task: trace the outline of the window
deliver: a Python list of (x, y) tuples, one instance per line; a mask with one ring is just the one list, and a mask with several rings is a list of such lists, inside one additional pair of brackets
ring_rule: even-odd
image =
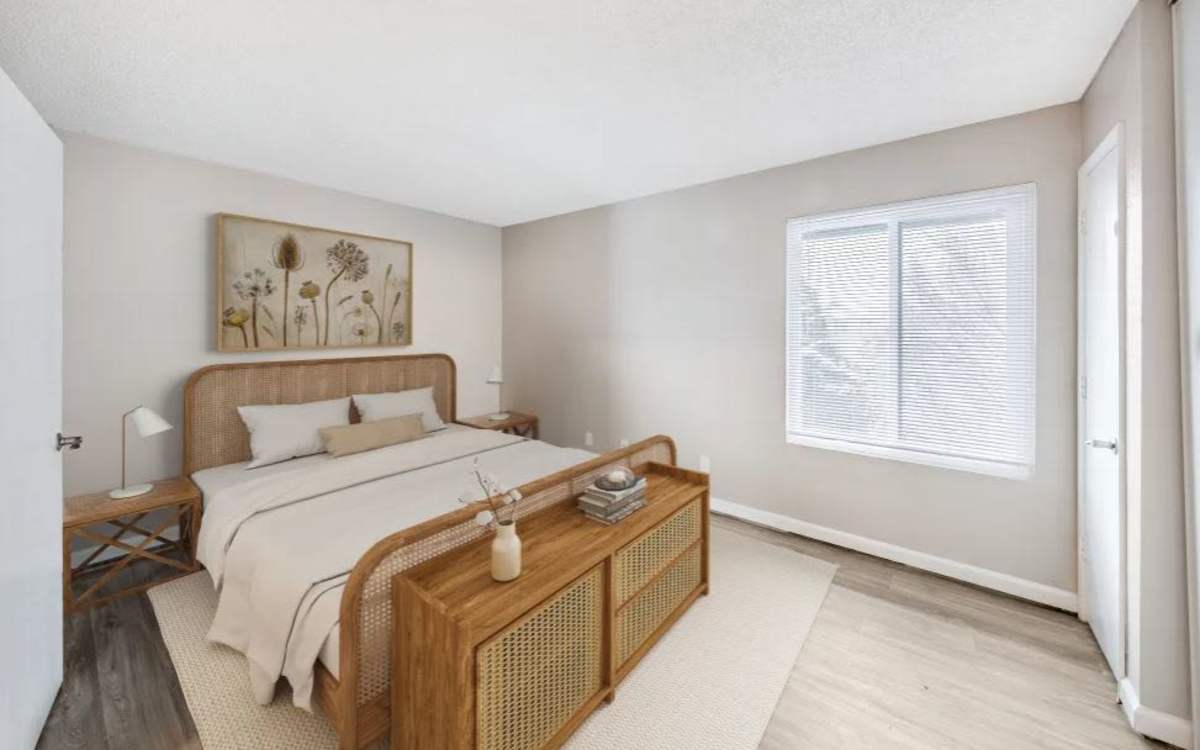
[(787, 442), (1012, 477), (1028, 476), (1034, 457), (1036, 188), (1031, 184), (789, 220), (787, 236)]

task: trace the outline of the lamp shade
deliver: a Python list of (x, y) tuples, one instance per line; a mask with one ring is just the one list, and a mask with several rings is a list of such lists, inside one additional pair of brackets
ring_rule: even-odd
[(129, 416), (140, 436), (146, 437), (172, 429), (172, 425), (162, 418), (159, 414), (145, 406), (139, 406), (130, 412)]
[(501, 365), (497, 362), (493, 367), (486, 381), (488, 384), (502, 384), (504, 381)]

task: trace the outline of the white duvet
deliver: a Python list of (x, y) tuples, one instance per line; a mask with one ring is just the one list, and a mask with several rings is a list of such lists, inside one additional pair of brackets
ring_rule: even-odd
[(417, 441), (335, 459), (302, 462), (293, 468), (273, 467), (270, 474), (242, 471), (243, 479), (233, 481), (227, 466), (211, 470), (208, 483), (199, 471), (197, 481), (217, 488), (206, 495), (203, 521), (198, 542), (198, 558), (208, 569), (219, 592), (218, 609), (207, 638), (241, 651), (247, 656), (255, 700), (269, 704), (281, 675), (291, 683), (295, 705), (309, 710), (315, 662), (323, 644), (337, 626), (342, 589), (356, 561), (380, 538), (457, 508), (460, 495), (480, 500), (483, 494), (469, 474), (474, 459), (506, 487), (513, 487), (589, 459), (592, 454), (491, 431), (453, 428)]

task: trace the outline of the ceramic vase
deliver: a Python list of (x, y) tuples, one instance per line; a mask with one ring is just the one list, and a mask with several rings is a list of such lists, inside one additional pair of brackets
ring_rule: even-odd
[(521, 541), (516, 532), (515, 521), (504, 521), (499, 524), (492, 543), (491, 556), (491, 574), (494, 580), (502, 582), (510, 581), (518, 577), (521, 571)]

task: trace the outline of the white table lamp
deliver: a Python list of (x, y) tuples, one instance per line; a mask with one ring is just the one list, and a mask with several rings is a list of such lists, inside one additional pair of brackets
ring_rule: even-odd
[(154, 487), (149, 483), (126, 486), (126, 441), (128, 429), (127, 421), (132, 421), (140, 436), (144, 438), (172, 429), (172, 426), (157, 413), (145, 406), (139, 406), (127, 412), (122, 417), (122, 479), (121, 488), (113, 490), (109, 493), (110, 497), (119, 499), (133, 497), (147, 493)]
[[(504, 381), (501, 365), (497, 362), (493, 367), (486, 381), (487, 384), (502, 385)], [(501, 421), (509, 418), (510, 414), (506, 412), (499, 412), (488, 416), (491, 421)]]

